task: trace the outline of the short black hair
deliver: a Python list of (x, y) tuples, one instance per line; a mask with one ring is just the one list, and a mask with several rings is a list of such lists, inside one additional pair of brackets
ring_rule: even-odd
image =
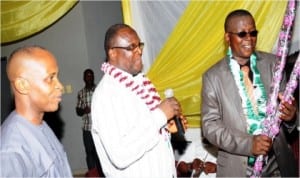
[(109, 27), (109, 28), (106, 32), (105, 36), (104, 47), (107, 58), (108, 56), (108, 51), (110, 48), (113, 42), (114, 38), (120, 29), (127, 28), (133, 29), (129, 26), (130, 25), (119, 23), (121, 24), (115, 24)]
[(234, 17), (247, 16), (249, 16), (253, 18), (252, 14), (248, 11), (244, 9), (239, 9), (235, 10), (229, 13), (227, 16), (225, 20), (224, 27), (225, 32), (227, 32), (227, 31), (229, 27), (230, 20)]
[(87, 74), (88, 73), (92, 73), (94, 76), (94, 73), (92, 69), (86, 69), (84, 72), (84, 78)]

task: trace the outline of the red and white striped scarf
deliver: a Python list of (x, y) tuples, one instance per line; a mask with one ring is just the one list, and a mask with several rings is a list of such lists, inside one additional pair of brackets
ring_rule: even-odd
[[(105, 74), (109, 74), (111, 76), (116, 80), (122, 84), (126, 88), (135, 93), (136, 95), (142, 99), (151, 111), (157, 108), (160, 103), (161, 99), (159, 95), (151, 81), (143, 74), (141, 73), (134, 77), (130, 74), (120, 69), (116, 68), (116, 67), (105, 62), (104, 64), (103, 62), (101, 69)], [(138, 77), (142, 77), (142, 82), (138, 81)]]

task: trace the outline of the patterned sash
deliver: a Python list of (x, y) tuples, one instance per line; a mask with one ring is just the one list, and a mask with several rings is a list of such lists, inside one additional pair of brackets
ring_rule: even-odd
[(157, 108), (160, 103), (161, 99), (159, 95), (151, 81), (143, 74), (141, 73), (134, 77), (130, 74), (114, 66), (109, 64), (110, 63), (103, 63), (101, 69), (104, 73), (109, 75), (111, 76), (120, 83), (126, 88), (133, 92), (145, 102), (145, 103), (151, 111)]

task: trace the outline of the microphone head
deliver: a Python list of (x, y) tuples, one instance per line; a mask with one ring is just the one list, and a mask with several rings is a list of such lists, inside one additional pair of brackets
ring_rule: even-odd
[(169, 88), (170, 89), (166, 89), (164, 93), (166, 98), (170, 98), (174, 96), (174, 94), (173, 89)]

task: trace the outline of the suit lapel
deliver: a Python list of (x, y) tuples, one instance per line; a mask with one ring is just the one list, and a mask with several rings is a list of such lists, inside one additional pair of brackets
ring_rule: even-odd
[(243, 130), (247, 130), (247, 124), (246, 117), (244, 116), (241, 99), (240, 95), (232, 74), (229, 67), (227, 59), (223, 61), (223, 70), (221, 71), (224, 71), (222, 75), (222, 80), (225, 81), (224, 84), (225, 85), (224, 88), (226, 91), (226, 93), (230, 93), (231, 94), (230, 101), (231, 106), (232, 104), (232, 108), (231, 112), (234, 112), (238, 114), (241, 119), (239, 120), (242, 122), (239, 122), (241, 128), (243, 128)]
[[(257, 67), (260, 73), (261, 78), (262, 81), (264, 85), (266, 92), (267, 96), (269, 96), (270, 90), (270, 86), (272, 79), (272, 73), (267, 73), (267, 71), (273, 71), (272, 66), (273, 68), (273, 66), (266, 62), (264, 62), (264, 59), (259, 54), (258, 52), (257, 54)], [(265, 75), (261, 75), (262, 73)], [(270, 85), (267, 85), (268, 84)]]

